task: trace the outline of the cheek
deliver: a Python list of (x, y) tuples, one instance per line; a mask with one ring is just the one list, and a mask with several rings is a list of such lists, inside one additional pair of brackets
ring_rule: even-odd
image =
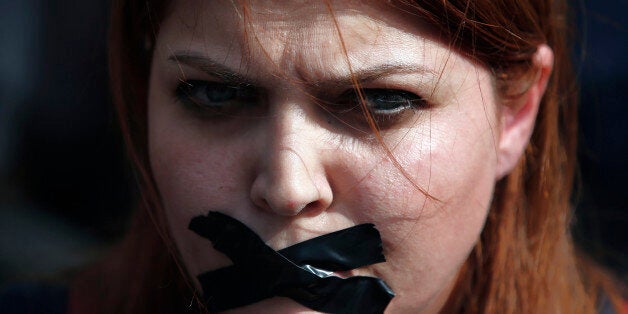
[(162, 198), (163, 204), (167, 210), (176, 208), (179, 213), (195, 215), (207, 209), (207, 203), (228, 205), (227, 195), (232, 194), (224, 192), (235, 189), (243, 173), (241, 156), (246, 155), (245, 150), (248, 146), (238, 142), (217, 141), (212, 135), (211, 124), (196, 118), (181, 108), (180, 104), (172, 102), (168, 95), (162, 94), (158, 91), (154, 91), (149, 100), (148, 123), (149, 155), (152, 172)]
[[(393, 150), (393, 152), (405, 174), (386, 158), (355, 188), (355, 201), (359, 201), (366, 210), (361, 214), (369, 217), (362, 220), (376, 221), (383, 238), (388, 263), (376, 267), (376, 271), (382, 274), (384, 278), (393, 278), (395, 291), (401, 291), (397, 302), (399, 306), (415, 304), (419, 300), (436, 300), (439, 293), (446, 293), (466, 258), (478, 239), (484, 224), (494, 189), (495, 154), (490, 129), (471, 130), (457, 127), (458, 121), (439, 121), (436, 117), (429, 133), (421, 126), (409, 131)], [(420, 191), (417, 186), (427, 192), (431, 197)], [(431, 136), (421, 136), (416, 134), (431, 134)]]
[[(158, 141), (152, 142), (151, 153), (151, 164), (155, 180), (161, 196), (165, 216), (172, 236), (190, 274), (199, 274), (208, 267), (213, 269), (229, 265), (231, 262), (224, 256), (213, 252), (209, 248), (208, 243), (188, 230), (188, 224), (193, 217), (209, 212), (208, 204), (229, 204), (229, 198), (220, 196), (229, 195), (225, 191), (233, 189), (233, 185), (227, 180), (218, 180), (219, 177), (228, 178), (227, 174), (228, 168), (210, 165), (203, 156), (208, 157), (205, 153), (194, 148), (199, 147), (184, 140), (170, 140), (164, 136), (160, 136)], [(177, 138), (174, 134), (170, 134), (171, 139)], [(220, 182), (220, 184), (209, 184), (215, 182)], [(196, 262), (204, 260), (204, 264)]]
[[(229, 260), (222, 255), (213, 253), (208, 247), (208, 243), (188, 230), (188, 224), (193, 217), (207, 213), (210, 209), (238, 207), (238, 202), (243, 202), (243, 197), (233, 197), (243, 193), (241, 183), (242, 174), (245, 170), (241, 167), (242, 163), (235, 159), (232, 155), (244, 153), (227, 145), (209, 145), (208, 140), (193, 122), (181, 115), (179, 111), (169, 110), (170, 106), (158, 103), (160, 99), (155, 99), (149, 109), (149, 154), (152, 173), (162, 200), (165, 217), (172, 236), (190, 274), (197, 274), (208, 268), (217, 268), (231, 264)], [(195, 262), (204, 260), (204, 264)], [(226, 151), (233, 153), (226, 155)]]
[(227, 199), (220, 199), (228, 194), (223, 192), (235, 189), (234, 177), (238, 175), (233, 166), (235, 162), (217, 151), (209, 150), (210, 146), (199, 144), (194, 141), (179, 137), (174, 134), (169, 134), (172, 140), (166, 139), (162, 136), (151, 148), (151, 164), (155, 179), (162, 197), (163, 203), (166, 208), (177, 208), (181, 210), (188, 210), (192, 213), (197, 213), (205, 209), (210, 200), (214, 203), (226, 203)]
[(404, 242), (421, 239), (416, 245), (432, 249), (434, 253), (446, 251), (461, 252), (461, 257), (473, 245), (482, 228), (493, 193), (494, 183), (494, 153), (489, 149), (480, 149), (475, 145), (448, 138), (433, 138), (429, 144), (416, 145), (416, 143), (400, 145), (396, 151), (405, 153), (395, 155), (402, 170), (387, 158), (383, 160), (353, 189), (354, 194), (351, 200), (359, 204), (350, 208), (361, 208), (359, 221), (370, 221), (377, 222), (379, 228), (388, 233), (389, 248), (402, 247)]

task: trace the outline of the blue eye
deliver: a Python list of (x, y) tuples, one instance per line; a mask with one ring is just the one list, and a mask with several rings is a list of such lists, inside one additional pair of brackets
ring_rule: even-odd
[[(371, 117), (378, 127), (384, 129), (403, 125), (408, 119), (421, 110), (430, 108), (429, 103), (420, 96), (414, 93), (405, 90), (384, 88), (366, 88), (360, 90), (361, 96), (358, 94), (358, 90), (352, 89), (348, 90), (343, 93), (334, 101), (330, 102), (327, 106), (327, 110), (340, 120), (344, 121), (344, 125), (351, 125), (358, 129), (369, 124), (368, 119), (364, 115), (362, 104), (363, 102)], [(361, 129), (363, 132), (367, 129)]]
[(250, 105), (258, 101), (258, 94), (255, 88), (249, 85), (230, 85), (222, 83), (196, 80), (183, 82), (178, 86), (176, 92), (177, 98), (186, 104), (194, 106), (203, 109), (211, 109), (220, 111), (228, 109), (228, 107), (240, 107), (244, 105)]
[(425, 101), (419, 96), (413, 93), (405, 91), (393, 89), (365, 89), (362, 91), (366, 105), (371, 112), (376, 115), (393, 115), (402, 112), (403, 110), (415, 108), (425, 105)]

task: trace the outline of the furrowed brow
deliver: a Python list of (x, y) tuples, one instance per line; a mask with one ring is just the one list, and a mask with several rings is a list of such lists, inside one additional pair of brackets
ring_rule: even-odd
[[(435, 71), (419, 64), (393, 63), (385, 63), (376, 65), (362, 69), (353, 70), (353, 76), (348, 73), (336, 74), (332, 74), (328, 77), (323, 79), (318, 78), (314, 79), (300, 79), (303, 84), (317, 89), (334, 88), (345, 88), (354, 86), (356, 81), (360, 85), (391, 75), (398, 74), (438, 75)], [(227, 83), (237, 85), (255, 85), (252, 79), (245, 77), (228, 67), (210, 58), (193, 54), (185, 53), (177, 53), (170, 56), (168, 60), (179, 64), (183, 64), (198, 69)]]
[(317, 87), (346, 87), (355, 85), (356, 81), (360, 85), (374, 81), (380, 78), (398, 74), (409, 74), (432, 75), (436, 75), (436, 72), (423, 66), (416, 64), (390, 63), (392, 64), (380, 64), (362, 69), (353, 70), (353, 75), (347, 74), (342, 76), (338, 76), (323, 80), (318, 80), (309, 82), (310, 85)]
[(191, 54), (181, 53), (171, 55), (168, 59), (170, 61), (179, 64), (183, 64), (202, 71), (223, 81), (226, 83), (237, 85), (253, 85), (251, 80), (239, 74), (235, 71), (209, 58)]

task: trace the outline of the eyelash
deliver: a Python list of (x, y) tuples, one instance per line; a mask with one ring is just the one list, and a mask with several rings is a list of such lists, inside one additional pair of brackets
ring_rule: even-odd
[[(361, 96), (367, 107), (374, 116), (393, 116), (399, 114), (403, 111), (409, 109), (419, 109), (426, 106), (427, 104), (424, 99), (420, 96), (411, 92), (397, 89), (375, 88), (366, 88), (361, 90)], [(349, 90), (342, 94), (340, 98), (345, 103), (349, 103), (359, 107), (362, 100), (357, 90)]]
[(194, 109), (211, 111), (217, 113), (226, 113), (242, 107), (251, 106), (257, 104), (261, 98), (256, 88), (248, 84), (236, 85), (230, 85), (222, 83), (197, 80), (182, 81), (176, 88), (176, 95), (177, 99), (186, 105)]
[[(180, 82), (176, 89), (176, 98), (190, 108), (198, 111), (202, 114), (232, 114), (245, 108), (258, 106), (264, 101), (260, 90), (254, 86), (249, 84), (232, 85), (223, 83), (198, 80), (189, 80)], [(374, 119), (380, 124), (393, 122), (399, 119), (402, 114), (416, 110), (427, 108), (428, 104), (422, 97), (414, 93), (398, 89), (378, 88), (363, 88), (361, 92), (362, 98)], [(350, 113), (359, 113), (359, 117), (363, 118), (360, 102), (361, 100), (357, 90), (351, 89), (344, 92), (334, 100), (325, 102), (328, 111), (340, 116)]]

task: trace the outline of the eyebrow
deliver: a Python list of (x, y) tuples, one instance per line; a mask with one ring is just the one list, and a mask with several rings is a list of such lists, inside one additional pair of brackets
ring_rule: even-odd
[(253, 85), (250, 80), (227, 67), (209, 58), (191, 54), (173, 54), (167, 59), (178, 64), (184, 64), (202, 71), (210, 75), (218, 78), (229, 84), (240, 85), (244, 84)]
[[(306, 84), (317, 87), (343, 87), (355, 85), (356, 80), (360, 84), (371, 82), (379, 78), (394, 74), (425, 74), (436, 75), (437, 73), (433, 70), (417, 64), (397, 63), (385, 63), (362, 69), (353, 70), (353, 75), (340, 76), (322, 80), (310, 81), (306, 81)], [(236, 71), (210, 58), (194, 54), (186, 53), (178, 53), (170, 56), (167, 60), (180, 64), (184, 64), (202, 71), (210, 75), (218, 78), (229, 84), (238, 85), (255, 85), (254, 81), (240, 74)]]

